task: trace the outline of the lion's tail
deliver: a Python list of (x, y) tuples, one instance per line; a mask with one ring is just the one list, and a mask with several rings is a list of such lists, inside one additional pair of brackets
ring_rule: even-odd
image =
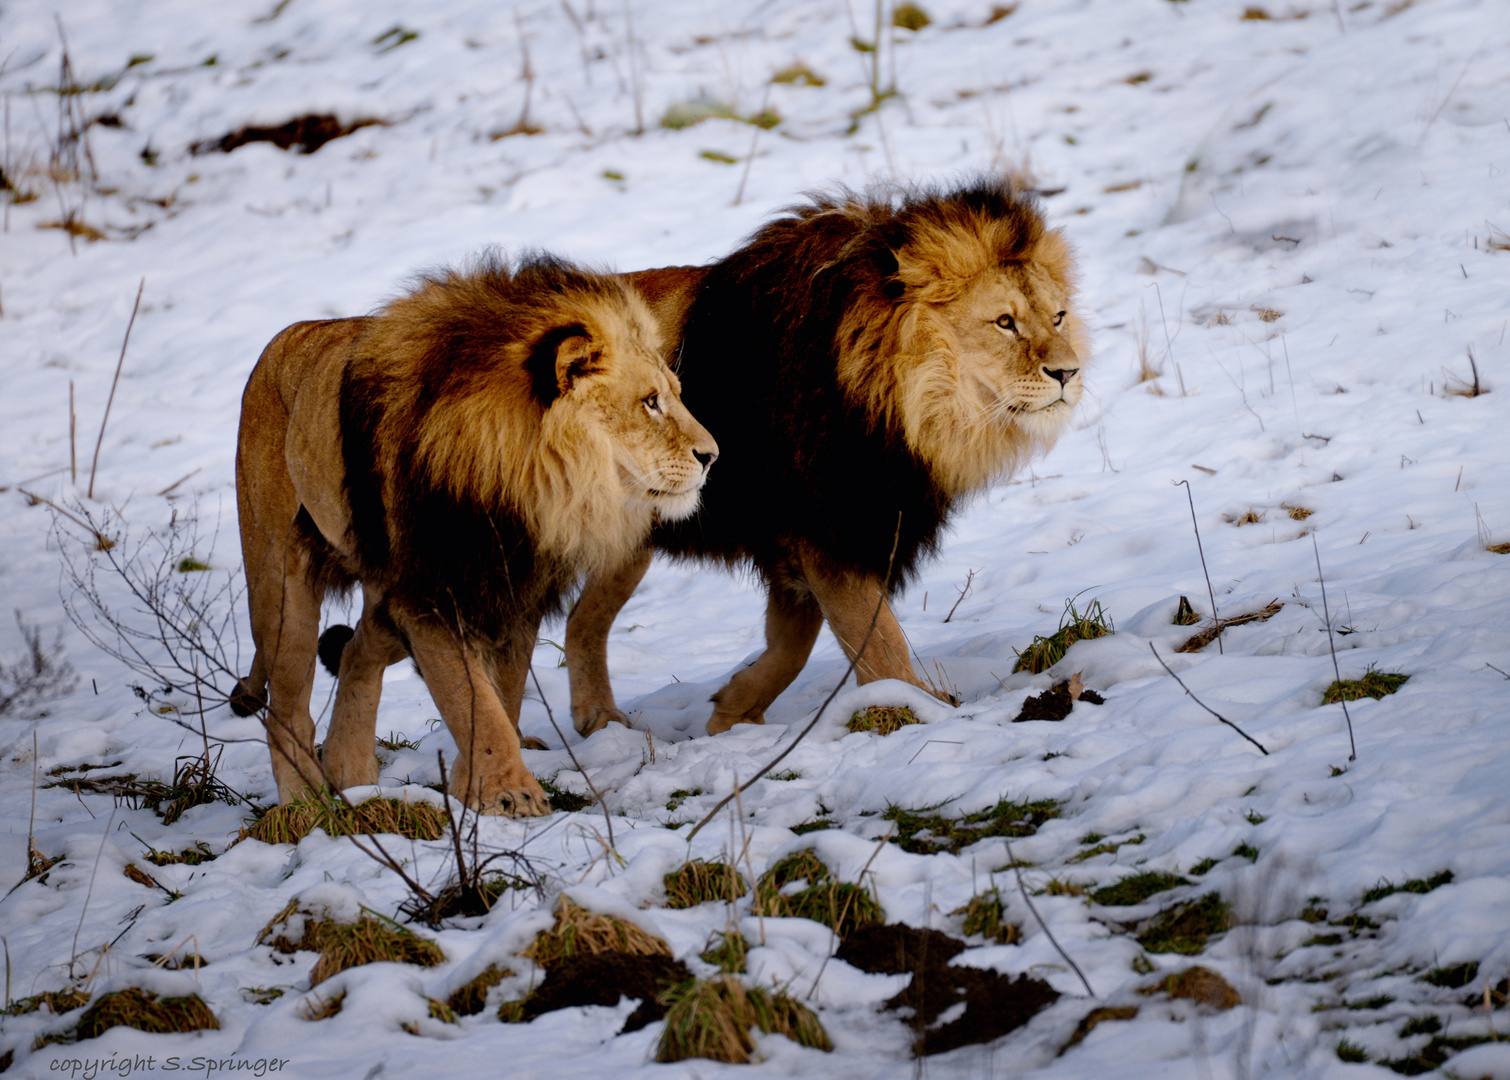
[(351, 627), (340, 624), (333, 624), (320, 635), (317, 652), (322, 664), (332, 676), (338, 676), (341, 658), (346, 646), (354, 636), (354, 631)]

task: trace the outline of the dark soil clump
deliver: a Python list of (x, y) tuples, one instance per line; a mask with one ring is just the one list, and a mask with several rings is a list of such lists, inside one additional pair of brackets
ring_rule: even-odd
[(201, 155), (217, 151), (228, 153), (251, 142), (269, 142), (284, 150), (296, 149), (303, 154), (312, 154), (332, 140), (345, 136), (363, 127), (381, 124), (381, 120), (366, 118), (343, 124), (334, 114), (308, 114), (288, 121), (276, 127), (249, 125), (218, 138), (195, 143), (191, 147), (191, 153)]
[[(1060, 996), (1044, 982), (1025, 976), (1013, 978), (992, 970), (950, 965), (949, 960), (963, 950), (966, 944), (939, 931), (896, 925), (875, 925), (859, 929), (847, 937), (835, 956), (867, 972), (895, 974), (911, 971), (913, 977), (907, 988), (884, 1004), (884, 1008), (911, 1012), (910, 1024), (916, 1034), (913, 1050), (917, 1056), (936, 1054), (968, 1045), (988, 1043), (1026, 1024), (1037, 1013)], [(962, 1002), (965, 1006), (963, 1014), (939, 1027), (933, 1026), (940, 1015)]]
[(635, 955), (615, 951), (564, 958), (549, 968), (545, 979), (523, 1003), (518, 1016), (521, 1021), (529, 1021), (542, 1014), (572, 1006), (593, 1005), (616, 1006), (622, 998), (639, 999), (640, 1005), (626, 1020), (621, 1033), (636, 1031), (665, 1016), (666, 1009), (657, 996), (668, 987), (692, 981), (692, 974), (682, 962), (662, 955)]
[(1093, 690), (1082, 690), (1077, 697), (1072, 696), (1070, 682), (1066, 680), (1058, 683), (1045, 692), (1029, 697), (1013, 722), (1037, 720), (1050, 721), (1061, 721), (1071, 714), (1075, 699), (1097, 705), (1104, 704), (1104, 698)]

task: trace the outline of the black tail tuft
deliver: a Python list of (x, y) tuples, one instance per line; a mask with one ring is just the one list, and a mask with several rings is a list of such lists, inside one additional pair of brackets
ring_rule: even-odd
[(254, 715), (266, 707), (266, 701), (264, 696), (261, 692), (253, 690), (247, 679), (242, 679), (237, 682), (236, 688), (229, 697), (229, 705), (234, 715), (242, 717)]
[(342, 653), (354, 635), (354, 631), (350, 626), (335, 624), (326, 629), (320, 636), (318, 646), (318, 655), (323, 665), (331, 675), (338, 677)]

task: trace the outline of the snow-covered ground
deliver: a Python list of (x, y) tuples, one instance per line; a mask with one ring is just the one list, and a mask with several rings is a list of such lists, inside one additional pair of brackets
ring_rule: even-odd
[[(60, 555), (91, 559), (79, 529), (24, 492), (129, 531), (122, 552), (195, 517), (210, 581), (237, 574), (232, 462), (240, 389), (264, 342), (291, 320), (366, 313), (420, 269), (461, 261), (484, 246), (539, 247), (619, 270), (708, 260), (727, 252), (771, 212), (824, 183), (941, 179), (1011, 164), (1028, 169), (1078, 251), (1096, 351), (1080, 416), (1050, 456), (976, 500), (897, 610), (916, 651), (965, 701), (884, 739), (842, 727), (861, 703), (912, 701), (895, 683), (845, 692), (782, 768), (688, 845), (692, 821), (793, 738), (845, 669), (830, 635), (764, 726), (702, 737), (709, 693), (760, 647), (762, 597), (747, 579), (658, 562), (612, 634), (618, 702), (639, 720), (572, 743), (614, 815), (616, 855), (606, 855), (601, 812), (482, 824), (486, 843), (523, 851), (585, 903), (633, 911), (690, 962), (731, 916), (721, 905), (666, 911), (659, 875), (745, 844), (754, 871), (805, 845), (851, 881), (864, 867), (889, 920), (961, 933), (958, 907), (995, 881), (1024, 940), (972, 949), (961, 962), (1045, 978), (1064, 996), (1022, 1030), (926, 1061), (928, 1076), (1143, 1077), (1393, 1075), (1337, 1056), (1343, 1040), (1377, 1062), (1422, 1049), (1434, 1017), (1446, 1038), (1510, 1033), (1502, 982), (1510, 972), (1510, 560), (1487, 549), (1510, 539), (1510, 68), (1510, 9), (1500, 0), (1282, 0), (1257, 9), (1234, 0), (925, 0), (933, 24), (884, 35), (877, 84), (897, 91), (871, 112), (873, 7), (839, 0), (576, 0), (408, 5), (306, 0), (38, 0), (0, 6), (6, 229), (0, 236), (0, 593), (77, 671), (74, 692), (0, 719), (0, 886), (22, 877), (30, 819), (40, 854), (63, 861), (0, 900), (11, 999), (73, 985), (195, 989), (220, 1017), (220, 1031), (170, 1037), (116, 1027), (95, 1041), (30, 1050), (37, 1034), (67, 1025), (45, 1009), (0, 1021), (13, 1075), (56, 1076), (65, 1061), (145, 1055), (282, 1061), (305, 1076), (720, 1076), (736, 1066), (649, 1063), (659, 1025), (613, 1037), (627, 1010), (578, 1008), (510, 1026), (487, 1011), (454, 1027), (429, 1019), (426, 1002), (515, 954), (549, 918), (531, 894), (437, 936), (448, 962), (433, 970), (379, 965), (338, 975), (347, 1006), (331, 1020), (303, 1020), (301, 992), (257, 1005), (246, 987), (305, 987), (310, 954), (282, 967), (253, 937), (291, 898), (320, 888), (393, 915), (404, 887), (347, 841), (313, 835), (296, 848), (232, 841), (246, 808), (202, 805), (168, 828), (150, 811), (45, 786), (60, 767), (121, 763), (110, 771), (165, 779), (200, 740), (141, 704), (130, 673), (75, 632), (59, 605)], [(904, 1023), (875, 1009), (899, 984), (828, 959), (832, 938), (812, 923), (746, 919), (752, 984), (782, 984), (815, 1005), (837, 1048), (830, 1056), (769, 1036), (749, 1074), (873, 1078), (915, 1076)], [(1061, 815), (1012, 847), (1030, 891), (1056, 881), (1095, 888), (1150, 869), (1192, 881), (1129, 909), (1039, 891), (1033, 903), (1096, 992), (1092, 1000), (1026, 909), (999, 838), (951, 854), (913, 855), (882, 841), (888, 805), (970, 813), (1004, 800), (1059, 800)], [(1222, 1014), (1134, 992), (1192, 961), (1143, 951), (1130, 928), (1165, 907), (1215, 890), (1238, 921), (1198, 958), (1237, 988), (1244, 1004)], [(408, 665), (392, 669), (378, 727), (422, 744), (390, 755), (383, 782), (435, 782), (434, 750), (452, 746)], [(1117, 633), (1078, 645), (1051, 674), (1009, 676), (1015, 649), (1056, 628), (1067, 597), (1100, 601)], [(262, 143), (194, 156), (192, 143), (323, 112), (376, 121), (305, 156)], [(1190, 628), (1170, 625), (1181, 594), (1211, 614), (1183, 481), (1188, 481), (1220, 614), (1284, 607), (1197, 654), (1174, 654)], [(223, 782), (265, 804), (275, 797), (257, 723), (210, 713)], [(1320, 702), (1334, 677), (1317, 570), (1318, 552), (1342, 677), (1377, 669), (1411, 676), (1395, 695), (1351, 704), (1355, 761), (1341, 707)], [(77, 152), (93, 186), (48, 175), (59, 132), (60, 28), (81, 93), (64, 100), (94, 124)], [(1011, 723), (1027, 697), (1075, 671), (1107, 700), (1056, 722)], [(179, 900), (122, 876), (149, 846), (179, 851), (199, 840), (222, 856), (200, 866), (147, 867)], [(1510, 1077), (1510, 1044), (1490, 1040), (1447, 1061), (1456, 1077)], [(661, 117), (696, 101), (783, 118), (773, 131), (719, 117), (673, 129)], [(558, 718), (569, 700), (556, 648), (541, 641), (536, 670)], [(142, 295), (88, 496), (95, 439), (140, 281)], [(586, 791), (563, 749), (525, 753), (535, 774)], [(1056, 1056), (1092, 1007), (1142, 1005)], [(422, 881), (445, 872), (445, 844), (401, 846)], [(1149, 650), (1152, 642), (1198, 698), (1266, 746), (1266, 756), (1191, 700)], [(142, 957), (195, 949), (208, 965), (171, 976)], [(1374, 886), (1430, 880), (1448, 870), (1451, 883), (1364, 903)], [(530, 696), (523, 727), (560, 748), (540, 699)], [(1441, 989), (1419, 976), (1472, 961), (1467, 985)], [(0, 663), (22, 658), (20, 630), (0, 622)], [(825, 83), (771, 81), (800, 62)], [(69, 474), (72, 391), (79, 478)], [(798, 835), (790, 827), (823, 817), (835, 828)], [(102, 239), (48, 227), (70, 219)]]

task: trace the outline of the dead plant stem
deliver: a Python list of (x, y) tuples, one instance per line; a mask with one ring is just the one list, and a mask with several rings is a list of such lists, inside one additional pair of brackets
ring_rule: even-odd
[[(1334, 678), (1341, 683), (1340, 670), (1336, 656), (1334, 640), (1330, 620), (1324, 578), (1319, 557), (1319, 548), (1314, 533), (1312, 533), (1313, 548), (1318, 572), (1318, 576), (1323, 604), (1323, 610), (1330, 653), (1334, 669)], [(1350, 746), (1349, 761), (1356, 761), (1356, 745), (1350, 715), (1345, 696), (1341, 702), (1347, 724)]]
[(1189, 689), (1158, 653), (1153, 642), (1149, 642), (1150, 648), (1157, 660), (1166, 671), (1189, 696), (1202, 708), (1221, 722), (1234, 729), (1245, 739), (1257, 747), (1265, 756), (1269, 753), (1265, 747), (1255, 739), (1242, 730), (1239, 726), (1223, 717), (1207, 706)]
[(105, 410), (102, 419), (93, 458), (87, 497), (92, 499), (96, 471), (102, 442), (126, 353), (130, 334), (139, 309), (140, 301), (145, 283), (145, 275), (140, 281), (133, 308), (124, 337)]
[(549, 721), (563, 744), (575, 768), (580, 772), (597, 802), (602, 808), (604, 814), (610, 849), (616, 849), (616, 844), (610, 811), (601, 793), (584, 767), (580, 763), (564, 733), (555, 720), (554, 715), (531, 663), (529, 667), (530, 676), (545, 707)]
[[(1189, 502), (1198, 550), (1212, 608), (1212, 617), (1219, 627), (1220, 622), (1213, 589), (1208, 571), (1198, 527), (1198, 523), (1194, 507), (1192, 489), (1187, 479), (1175, 483), (1184, 485), (1187, 489), (1187, 498)], [(1217, 638), (1220, 654), (1225, 655), (1219, 632)]]
[(1022, 898), (1050, 942), (1080, 979), (1090, 997), (1096, 997), (1095, 993), (1083, 972), (1064, 948), (1059, 944), (1033, 903), (1023, 880), (1020, 867), (1012, 851), (1010, 840), (1004, 837), (1010, 864), (1014, 872)]

